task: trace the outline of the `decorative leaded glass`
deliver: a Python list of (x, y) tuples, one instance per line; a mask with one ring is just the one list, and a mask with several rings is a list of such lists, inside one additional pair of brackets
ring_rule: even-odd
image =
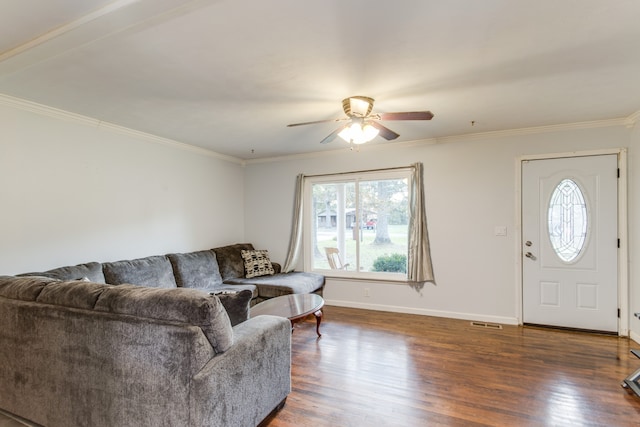
[(548, 231), (551, 244), (559, 258), (565, 262), (570, 262), (576, 259), (583, 249), (586, 241), (588, 226), (587, 206), (582, 191), (576, 182), (570, 179), (563, 179), (556, 187), (551, 196), (548, 211)]

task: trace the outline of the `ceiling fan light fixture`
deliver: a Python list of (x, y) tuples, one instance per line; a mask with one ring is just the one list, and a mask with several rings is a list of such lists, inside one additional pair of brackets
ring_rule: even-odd
[(349, 143), (358, 144), (363, 144), (370, 141), (375, 138), (379, 134), (379, 130), (370, 124), (366, 122), (363, 126), (361, 121), (354, 121), (351, 125), (344, 128), (338, 135), (342, 139)]
[(367, 142), (373, 140), (379, 133), (379, 129), (376, 128), (370, 124), (366, 123), (362, 130), (364, 141), (365, 142)]
[(353, 138), (353, 135), (357, 133), (356, 128), (360, 126), (359, 125), (355, 123), (351, 125), (346, 127), (341, 131), (337, 135), (342, 139), (347, 142), (351, 142)]

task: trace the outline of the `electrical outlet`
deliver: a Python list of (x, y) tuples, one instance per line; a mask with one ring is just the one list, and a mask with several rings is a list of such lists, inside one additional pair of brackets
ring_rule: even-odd
[(366, 297), (370, 297), (370, 288), (364, 288), (364, 296)]

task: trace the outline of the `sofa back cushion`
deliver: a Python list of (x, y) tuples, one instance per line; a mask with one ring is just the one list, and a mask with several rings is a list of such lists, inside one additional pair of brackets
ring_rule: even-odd
[(132, 284), (142, 286), (158, 288), (173, 288), (177, 287), (170, 261), (166, 256), (151, 256), (143, 258), (106, 263), (102, 263), (106, 283), (115, 285), (126, 284)]
[(221, 276), (224, 281), (235, 278), (245, 278), (245, 270), (244, 261), (241, 254), (241, 250), (254, 250), (253, 244), (248, 243), (240, 243), (212, 249), (216, 255)]
[(188, 253), (176, 253), (167, 255), (172, 266), (176, 282), (178, 287), (213, 290), (223, 284), (215, 254), (212, 250), (205, 250)]
[(39, 303), (62, 306), (89, 310), (93, 310), (98, 300), (104, 291), (112, 287), (112, 285), (83, 281), (64, 281), (50, 283), (42, 289), (36, 300)]
[(79, 280), (83, 278), (87, 278), (92, 282), (101, 283), (105, 283), (105, 278), (101, 264), (97, 262), (90, 262), (88, 263), (80, 264), (73, 266), (69, 266), (61, 267), (44, 272), (34, 273), (26, 273), (18, 275), (20, 276), (40, 276), (49, 277), (65, 281), (68, 280)]
[(51, 283), (60, 282), (59, 280), (47, 277), (35, 276), (16, 277), (12, 276), (0, 276), (0, 297), (17, 300), (28, 301), (35, 301), (46, 286)]
[(200, 328), (216, 353), (225, 352), (233, 343), (233, 330), (228, 314), (219, 298), (198, 290), (188, 289), (165, 289), (151, 288), (127, 284), (117, 286), (81, 281), (61, 281), (45, 277), (26, 277), (0, 276), (0, 297), (10, 299), (85, 310), (90, 310), (139, 318), (144, 318), (167, 322), (192, 325)]
[(226, 351), (233, 343), (233, 330), (227, 312), (218, 298), (197, 290), (189, 289), (157, 289), (126, 284), (119, 286), (114, 286), (104, 290), (98, 299), (94, 309), (98, 311), (188, 324), (200, 327), (216, 352), (220, 353)]

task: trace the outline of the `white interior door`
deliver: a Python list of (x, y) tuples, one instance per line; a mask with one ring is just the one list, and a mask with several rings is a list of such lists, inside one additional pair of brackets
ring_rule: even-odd
[(614, 332), (618, 332), (618, 228), (617, 224), (618, 192), (618, 161), (615, 155), (605, 155), (522, 161), (522, 229), (523, 319), (524, 323)]

